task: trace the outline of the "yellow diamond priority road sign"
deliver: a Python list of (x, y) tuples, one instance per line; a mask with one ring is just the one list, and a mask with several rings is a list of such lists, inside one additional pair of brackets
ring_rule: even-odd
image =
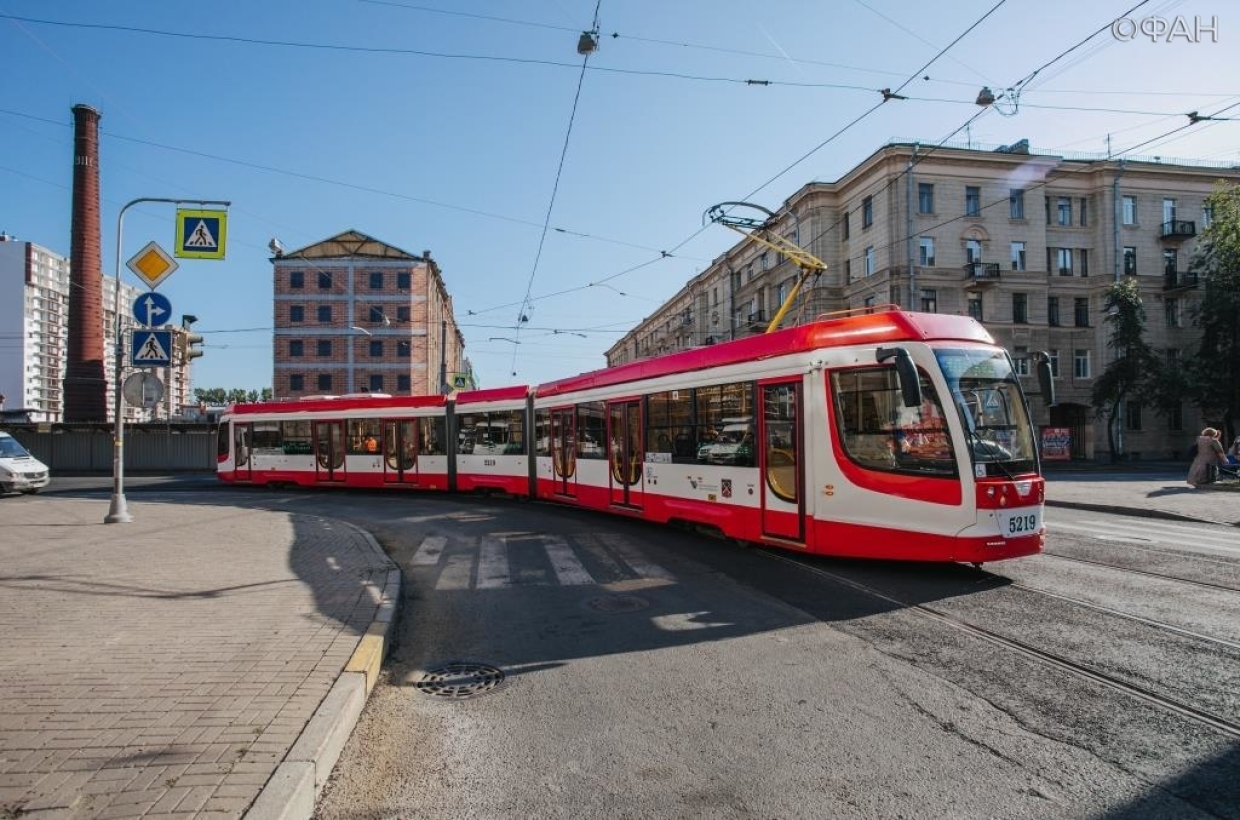
[(154, 288), (179, 268), (179, 264), (153, 240), (126, 263), (128, 268)]

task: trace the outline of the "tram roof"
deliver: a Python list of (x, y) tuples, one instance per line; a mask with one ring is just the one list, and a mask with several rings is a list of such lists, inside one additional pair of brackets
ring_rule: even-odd
[(628, 363), (620, 366), (598, 370), (538, 385), (537, 396), (549, 396), (586, 389), (770, 358), (795, 352), (842, 346), (886, 344), (903, 341), (960, 341), (993, 344), (994, 340), (980, 323), (966, 316), (913, 312), (892, 309), (881, 312), (828, 318), (787, 329)]
[(297, 413), (330, 412), (359, 408), (372, 409), (401, 409), (444, 406), (446, 397), (439, 395), (411, 396), (379, 396), (353, 396), (327, 397), (293, 401), (285, 401), (236, 404), (229, 408), (228, 415), (254, 415), (272, 413)]

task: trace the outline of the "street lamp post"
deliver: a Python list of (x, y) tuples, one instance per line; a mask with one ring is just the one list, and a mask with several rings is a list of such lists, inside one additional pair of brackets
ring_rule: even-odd
[(121, 265), (123, 242), (123, 221), (125, 213), (131, 206), (141, 203), (161, 203), (229, 206), (229, 201), (210, 201), (144, 197), (131, 200), (122, 207), (117, 218), (116, 256), (114, 294), (114, 414), (113, 489), (109, 511), (103, 523), (131, 523), (133, 519), (128, 511), (124, 491), (124, 461), (123, 457), (124, 429), (122, 383), (124, 345), (122, 338), (121, 315)]

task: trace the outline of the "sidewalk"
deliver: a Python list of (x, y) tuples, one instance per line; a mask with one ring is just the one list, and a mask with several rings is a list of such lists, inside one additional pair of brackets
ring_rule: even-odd
[(1047, 467), (1047, 505), (1158, 518), (1199, 521), (1240, 527), (1240, 484), (1230, 481), (1195, 489), (1186, 483), (1188, 462), (1138, 462), (1121, 466), (1068, 465)]
[(369, 535), (337, 521), (224, 506), (129, 503), (134, 523), (104, 525), (108, 502), (48, 496), (0, 499), (0, 631), (0, 818), (73, 818), (310, 817), (317, 788), (325, 782), (375, 680), (399, 597), (400, 573)]

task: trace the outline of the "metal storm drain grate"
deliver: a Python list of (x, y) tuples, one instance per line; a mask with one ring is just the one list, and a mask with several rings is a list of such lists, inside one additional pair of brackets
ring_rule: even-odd
[(505, 673), (498, 668), (485, 664), (467, 661), (452, 661), (424, 673), (414, 685), (420, 691), (426, 694), (449, 699), (463, 699), (487, 693), (499, 687), (505, 680)]
[(593, 610), (606, 613), (625, 613), (643, 610), (649, 607), (649, 602), (641, 597), (630, 595), (607, 595), (590, 599), (585, 602), (586, 607)]

